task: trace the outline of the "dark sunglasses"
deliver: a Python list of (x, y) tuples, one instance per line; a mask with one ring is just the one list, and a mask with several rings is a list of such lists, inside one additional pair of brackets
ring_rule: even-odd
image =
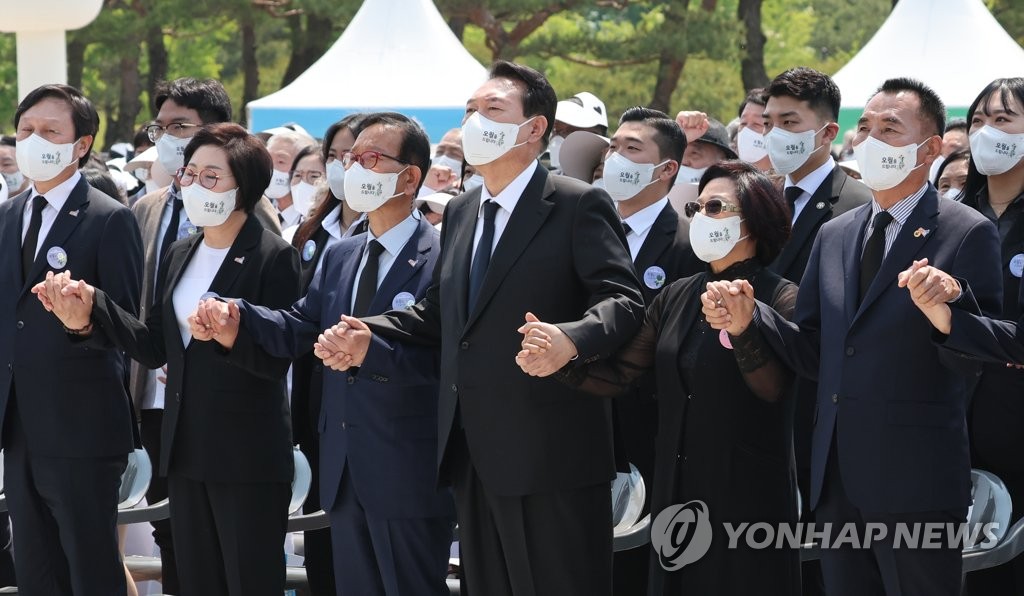
[(725, 202), (720, 199), (713, 198), (702, 204), (696, 201), (688, 202), (684, 205), (684, 212), (687, 218), (691, 218), (697, 213), (703, 210), (705, 214), (710, 216), (717, 215), (723, 212), (733, 212), (737, 213), (741, 212), (739, 207)]

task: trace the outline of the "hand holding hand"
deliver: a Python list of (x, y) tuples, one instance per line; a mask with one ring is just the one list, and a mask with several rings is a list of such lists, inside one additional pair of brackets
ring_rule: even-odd
[(340, 322), (323, 332), (314, 345), (314, 354), (323, 361), (325, 366), (338, 371), (343, 371), (353, 366), (361, 366), (366, 356), (372, 336), (372, 332), (361, 320), (343, 314)]
[(898, 274), (898, 286), (907, 288), (910, 292), (913, 302), (929, 320), (932, 325), (940, 332), (949, 335), (951, 328), (952, 313), (947, 303), (959, 296), (961, 290), (958, 282), (943, 271), (928, 265), (927, 258), (913, 262), (910, 268)]
[(517, 330), (524, 336), (522, 344), (523, 349), (516, 355), (516, 361), (524, 372), (532, 376), (545, 377), (555, 373), (563, 367), (577, 355), (577, 350), (571, 339), (553, 324), (541, 322), (533, 313), (528, 312), (525, 316), (526, 323)]
[(729, 334), (733, 336), (740, 335), (751, 323), (755, 306), (753, 286), (746, 280), (735, 280), (731, 282), (722, 281), (708, 282), (707, 291), (701, 296), (702, 310), (710, 326), (715, 329), (726, 329)]
[(90, 326), (91, 316), (95, 291), (93, 287), (81, 280), (72, 280), (70, 271), (65, 271), (56, 275), (51, 271), (46, 274), (46, 279), (35, 286), (31, 290), (37, 297), (46, 310), (55, 314), (67, 329), (84, 329)]
[[(200, 302), (193, 316), (195, 320), (190, 319), (190, 326), (193, 330), (193, 336), (203, 341), (215, 340), (226, 349), (231, 350), (237, 338), (240, 321), (240, 311), (235, 300), (221, 301), (213, 298), (209, 298)], [(198, 326), (202, 336), (195, 333)]]

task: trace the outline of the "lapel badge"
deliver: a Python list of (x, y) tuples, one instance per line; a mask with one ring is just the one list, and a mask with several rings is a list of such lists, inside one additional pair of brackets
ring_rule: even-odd
[(824, 209), (826, 205), (824, 201), (820, 201), (815, 205), (816, 209), (820, 210)]
[(235, 257), (234, 260), (236, 263), (240, 264), (240, 265), (244, 263), (245, 257), (243, 256), (239, 256), (241, 257)]
[(415, 267), (418, 262), (416, 259), (409, 259), (408, 262), (410, 266)]
[(69, 215), (73, 217), (77, 217), (79, 213), (79, 210), (75, 210), (73, 211), (69, 211), (68, 214)]
[(914, 237), (917, 238), (925, 237), (929, 234), (931, 230), (922, 228), (918, 228), (914, 233)]

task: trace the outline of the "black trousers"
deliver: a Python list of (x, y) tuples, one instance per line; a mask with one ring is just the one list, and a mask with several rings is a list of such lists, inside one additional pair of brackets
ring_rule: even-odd
[(606, 482), (594, 486), (521, 496), (503, 496), (494, 494), (483, 485), (469, 457), (461, 431), (455, 431), (460, 436), (450, 448), (454, 458), (452, 470), (459, 529), (461, 565), (466, 593), (473, 596), (610, 596), (612, 589), (612, 530), (610, 521), (611, 503), (610, 485)]
[(282, 596), (285, 580), (285, 562), (284, 545), (290, 489), (289, 483), (250, 483), (202, 482), (171, 473), (168, 478), (171, 523), (176, 549), (181, 596), (217, 595), (222, 596)]
[(4, 487), (16, 538), (15, 564), (19, 594), (30, 596), (93, 595), (123, 596), (126, 592), (125, 575), (119, 551), (116, 526), (118, 495), (121, 477), (127, 465), (127, 455), (93, 458), (65, 458), (37, 456), (29, 452), (12, 391), (5, 419)]
[(825, 487), (816, 511), (818, 524), (831, 523), (833, 541), (837, 535), (842, 524), (855, 524), (858, 529), (857, 536), (864, 537), (866, 523), (886, 525), (886, 539), (873, 542), (871, 549), (823, 549), (821, 559), (823, 576), (827, 596), (960, 596), (962, 564), (960, 545), (938, 549), (894, 548), (894, 538), (897, 524), (960, 523), (966, 521), (966, 509), (954, 511), (934, 511), (893, 514), (863, 512), (848, 501), (838, 468), (835, 442), (833, 441), (826, 470)]
[[(161, 431), (164, 409), (145, 409), (140, 411), (141, 424), (140, 429), (141, 439), (154, 467), (154, 473), (146, 496), (148, 504), (154, 504), (168, 497), (167, 478), (159, 474), (158, 469), (161, 456)], [(177, 595), (180, 591), (171, 527), (169, 519), (152, 522), (154, 530), (152, 534), (156, 545), (160, 548), (161, 568), (161, 589), (164, 594)]]

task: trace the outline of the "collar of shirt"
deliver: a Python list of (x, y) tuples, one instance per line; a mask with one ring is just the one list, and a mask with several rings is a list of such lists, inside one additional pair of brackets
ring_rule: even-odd
[[(61, 183), (44, 194), (37, 191), (34, 183), (32, 184), (30, 198), (42, 194), (45, 198), (49, 206), (53, 208), (59, 213), (68, 199), (70, 194), (81, 178), (80, 171), (75, 171), (69, 179)], [(26, 203), (26, 210), (31, 212), (31, 200)]]
[(409, 216), (383, 234), (379, 238), (374, 235), (371, 229), (368, 228), (366, 242), (368, 243), (373, 240), (377, 240), (392, 257), (396, 256), (410, 239), (418, 226), (418, 221), (411, 213)]
[(321, 223), (321, 227), (327, 231), (332, 237), (339, 240), (343, 237), (340, 233), (339, 219), (340, 221), (342, 206), (339, 204), (325, 216)]
[(661, 212), (668, 203), (667, 196), (663, 198), (622, 220), (624, 224), (628, 224), (633, 233), (638, 236), (642, 236), (651, 228)]
[(173, 184), (166, 188), (167, 194), (167, 204), (170, 205), (171, 201), (176, 200), (182, 200), (181, 190)]
[[(929, 187), (929, 183), (926, 182), (921, 188), (906, 198), (901, 200), (887, 210), (896, 222), (902, 227)], [(875, 221), (873, 217), (883, 210), (873, 198), (871, 205), (872, 205), (871, 222)]]
[[(785, 180), (785, 189), (797, 185), (805, 194), (809, 196), (814, 194), (829, 174), (836, 166), (835, 162), (830, 156), (823, 164), (811, 172), (798, 182), (794, 182), (788, 174)], [(805, 198), (802, 195), (799, 200)]]
[(488, 200), (494, 200), (503, 209), (511, 214), (538, 166), (538, 162), (534, 160), (518, 175), (496, 196), (492, 196), (489, 192), (486, 186), (486, 182), (481, 188), (481, 200), (478, 209), (478, 218), (482, 217), (484, 203)]

